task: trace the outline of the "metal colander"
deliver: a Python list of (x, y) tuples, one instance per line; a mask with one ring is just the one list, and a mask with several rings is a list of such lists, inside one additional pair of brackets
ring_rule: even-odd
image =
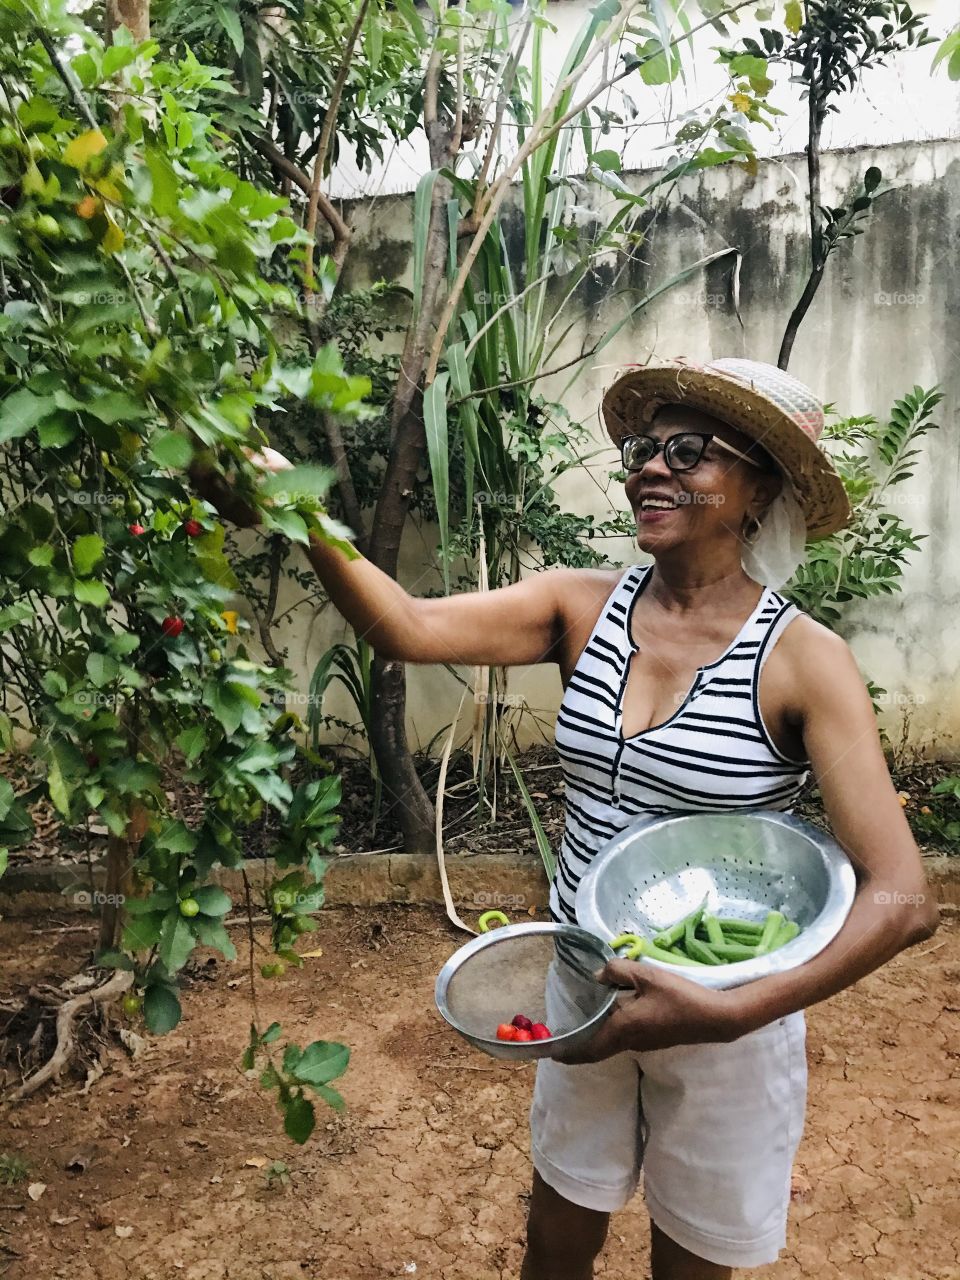
[[(500, 927), (471, 940), (452, 955), (436, 978), (436, 1007), (451, 1026), (476, 1047), (495, 1057), (518, 1060), (547, 1057), (572, 1049), (587, 1041), (612, 1009), (618, 990), (598, 983), (593, 976), (615, 955), (603, 941), (573, 925), (539, 922)], [(545, 1022), (553, 1034), (549, 1040), (520, 1043), (496, 1040), (496, 1027), (511, 1022), (516, 1013), (523, 1013), (534, 1022)]]
[(626, 931), (651, 937), (696, 909), (705, 898), (708, 912), (763, 922), (768, 911), (778, 909), (802, 927), (794, 941), (764, 957), (716, 967), (682, 968), (646, 958), (642, 961), (716, 988), (733, 987), (769, 974), (789, 970), (818, 954), (838, 933), (848, 915), (855, 893), (855, 875), (848, 857), (826, 832), (792, 815), (769, 811), (732, 813), (685, 813), (639, 820), (598, 851), (579, 883), (576, 900), (577, 920), (584, 929), (606, 940)]

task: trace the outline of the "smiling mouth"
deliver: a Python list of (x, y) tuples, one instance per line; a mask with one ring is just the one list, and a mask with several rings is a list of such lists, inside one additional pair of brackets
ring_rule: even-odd
[(651, 498), (641, 499), (639, 506), (642, 511), (663, 510), (669, 510), (674, 509), (678, 506), (677, 500), (661, 498)]

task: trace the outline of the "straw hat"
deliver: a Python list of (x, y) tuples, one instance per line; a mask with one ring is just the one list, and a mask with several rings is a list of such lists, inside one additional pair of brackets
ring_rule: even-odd
[(603, 394), (602, 414), (610, 437), (617, 446), (624, 437), (642, 432), (662, 405), (684, 403), (718, 418), (761, 445), (791, 482), (806, 522), (808, 541), (823, 538), (847, 525), (852, 513), (844, 486), (829, 457), (817, 443), (825, 425), (822, 404), (807, 386), (772, 364), (739, 358), (722, 358), (701, 366), (680, 356), (666, 362), (629, 366)]

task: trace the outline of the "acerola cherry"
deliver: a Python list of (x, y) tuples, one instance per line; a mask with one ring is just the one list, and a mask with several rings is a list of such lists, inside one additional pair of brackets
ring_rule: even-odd
[(512, 1025), (519, 1029), (530, 1031), (533, 1025), (532, 1021), (522, 1013), (517, 1013), (512, 1020)]
[(129, 525), (128, 528), (129, 533), (134, 536), (139, 536), (145, 533), (145, 527), (141, 524), (136, 522)]
[(518, 1029), (511, 1024), (504, 1023), (497, 1026), (496, 1036), (498, 1040), (505, 1041), (515, 1041), (518, 1037)]
[(536, 1023), (531, 1025), (531, 1035), (533, 1040), (544, 1040), (552, 1037), (552, 1033), (546, 1025), (542, 1023)]
[(529, 1030), (518, 1028), (516, 1031), (515, 1040), (519, 1042), (528, 1042), (532, 1041), (534, 1037)]
[(191, 537), (198, 537), (202, 535), (204, 531), (200, 522), (194, 519), (190, 519), (185, 521), (183, 526), (186, 533)]
[(165, 637), (173, 639), (179, 636), (182, 632), (184, 628), (184, 622), (180, 617), (173, 616), (164, 617), (161, 627), (162, 632)]

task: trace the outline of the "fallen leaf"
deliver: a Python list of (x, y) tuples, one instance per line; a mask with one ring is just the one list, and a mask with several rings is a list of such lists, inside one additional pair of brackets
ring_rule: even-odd
[(252, 1167), (258, 1169), (265, 1167), (268, 1163), (268, 1160), (264, 1157), (251, 1157), (244, 1161), (244, 1167)]
[(127, 1028), (119, 1028), (119, 1037), (132, 1058), (135, 1060), (140, 1056), (147, 1046), (147, 1041), (141, 1036)]
[(38, 1201), (47, 1189), (47, 1185), (39, 1182), (29, 1184), (27, 1191), (29, 1198), (34, 1201)]
[(129, 1238), (133, 1233), (134, 1229), (133, 1226), (127, 1225), (116, 1225), (114, 1229), (117, 1237), (123, 1239)]
[(323, 950), (320, 946), (311, 950), (304, 951), (300, 953), (302, 958), (318, 958), (323, 956)]
[(63, 1226), (71, 1224), (79, 1220), (77, 1216), (62, 1217), (52, 1216), (49, 1220), (52, 1225)]

